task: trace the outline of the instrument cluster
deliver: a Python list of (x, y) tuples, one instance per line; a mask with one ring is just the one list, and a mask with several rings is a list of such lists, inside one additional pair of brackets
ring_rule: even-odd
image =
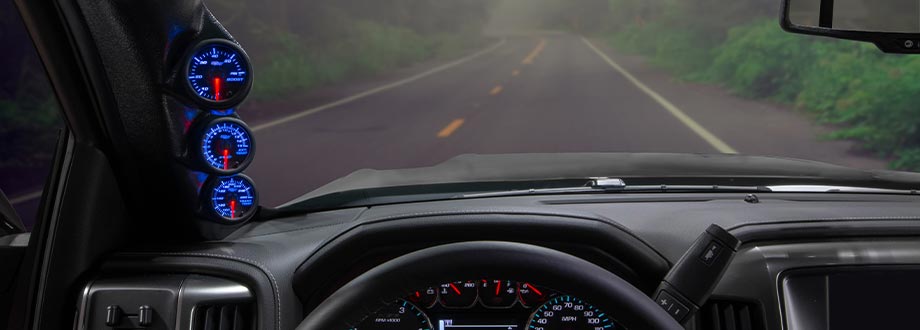
[(451, 330), (466, 329), (489, 330), (599, 330), (622, 329), (608, 313), (579, 298), (526, 282), (489, 279), (450, 282), (416, 291), (383, 307), (373, 314), (369, 315), (350, 330)]

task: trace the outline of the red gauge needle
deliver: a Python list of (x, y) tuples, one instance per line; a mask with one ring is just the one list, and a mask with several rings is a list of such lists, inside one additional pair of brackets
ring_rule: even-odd
[(215, 101), (220, 101), (220, 78), (215, 78), (214, 81), (214, 91)]
[(449, 284), (449, 285), (454, 291), (458, 295), (462, 295), (461, 291), (452, 283)]
[(496, 287), (495, 291), (495, 295), (498, 296), (500, 291), (501, 285), (501, 281), (499, 281)]
[(230, 204), (231, 212), (231, 218), (235, 218), (235, 210), (236, 202), (235, 200), (231, 200)]
[(528, 283), (525, 283), (528, 287), (536, 293), (541, 296), (544, 294), (537, 289), (537, 288), (532, 285)]
[(415, 295), (417, 298), (420, 298), (420, 293), (421, 292), (417, 291), (416, 290)]
[(224, 170), (227, 170), (228, 168), (229, 151), (228, 149), (224, 149), (223, 153), (224, 161)]

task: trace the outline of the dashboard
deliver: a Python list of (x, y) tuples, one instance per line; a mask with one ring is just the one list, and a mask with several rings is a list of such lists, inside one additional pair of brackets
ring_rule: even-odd
[(374, 313), (366, 316), (353, 330), (455, 330), (465, 329), (486, 330), (515, 330), (522, 329), (545, 330), (585, 330), (622, 329), (615, 321), (614, 316), (575, 296), (563, 294), (554, 290), (527, 282), (491, 279), (481, 279), (450, 282), (416, 291), (383, 307)]
[[(760, 196), (760, 204), (745, 203), (743, 194), (649, 194), (622, 196), (584, 195), (511, 197), (417, 203), (326, 211), (247, 224), (225, 239), (164, 252), (144, 251), (117, 254), (101, 267), (99, 276), (122, 276), (136, 272), (203, 273), (245, 284), (255, 304), (258, 325), (251, 329), (294, 329), (307, 316), (327, 304), (334, 292), (387, 261), (426, 248), (456, 242), (483, 240), (523, 242), (567, 253), (600, 266), (652, 296), (657, 284), (686, 251), (698, 234), (716, 222), (744, 241), (707, 303), (684, 326), (688, 330), (724, 328), (775, 329), (832, 329), (809, 322), (855, 315), (832, 308), (831, 314), (809, 312), (813, 306), (800, 302), (825, 295), (824, 291), (805, 290), (828, 276), (843, 272), (845, 267), (920, 266), (920, 220), (915, 196), (877, 195), (836, 195), (774, 194)], [(572, 283), (564, 278), (546, 280), (538, 271), (527, 277), (475, 278), (451, 267), (448, 259), (441, 266), (445, 281), (429, 287), (393, 287), (394, 295), (364, 294), (369, 307), (360, 310), (361, 321), (351, 324), (357, 329), (570, 329), (623, 328), (629, 315), (617, 309), (591, 309), (602, 303), (583, 295), (570, 296), (554, 290)], [(884, 286), (873, 291), (892, 292), (890, 283), (906, 294), (914, 291), (915, 270), (885, 279), (884, 272), (869, 273), (866, 281)], [(880, 299), (861, 300), (855, 291), (841, 292), (841, 286), (831, 286), (830, 295), (850, 299), (838, 301), (862, 308), (882, 305)], [(585, 312), (609, 318), (612, 323), (587, 324)], [(892, 305), (910, 297), (884, 293)], [(580, 325), (576, 328), (559, 327), (563, 317)], [(810, 269), (820, 269), (820, 273), (800, 273)], [(839, 280), (852, 282), (853, 274)]]

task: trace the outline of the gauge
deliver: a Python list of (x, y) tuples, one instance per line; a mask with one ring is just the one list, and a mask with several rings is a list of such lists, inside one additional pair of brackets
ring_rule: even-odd
[(575, 297), (567, 295), (558, 296), (543, 304), (534, 312), (525, 329), (536, 330), (606, 330), (617, 329), (614, 322), (611, 317), (604, 312), (589, 304)]
[(548, 300), (550, 296), (549, 290), (545, 289), (541, 289), (529, 283), (525, 282), (521, 282), (519, 285), (519, 295), (521, 304), (527, 307), (536, 306)]
[(244, 51), (235, 44), (224, 39), (212, 39), (203, 42), (196, 46), (187, 61), (185, 73), (188, 87), (195, 96), (198, 101), (211, 108), (226, 109), (239, 104), (246, 96), (251, 86), (251, 77), (249, 60)]
[(476, 282), (472, 281), (459, 281), (443, 284), (439, 287), (439, 299), (442, 305), (447, 308), (468, 308), (475, 304), (478, 296), (478, 286)]
[(198, 145), (199, 149), (197, 153), (200, 157), (201, 163), (212, 172), (224, 175), (234, 174), (243, 171), (252, 161), (254, 154), (254, 144), (251, 132), (241, 120), (229, 117), (220, 117), (207, 123), (201, 129), (201, 133), (193, 135), (193, 139), (199, 140)]
[(415, 291), (407, 297), (407, 301), (408, 300), (424, 308), (431, 308), (438, 300), (438, 291), (435, 287), (430, 287), (424, 290)]
[(238, 175), (227, 177), (221, 177), (213, 179), (206, 186), (207, 201), (211, 211), (218, 219), (228, 222), (237, 223), (248, 219), (254, 215), (258, 205), (257, 194), (254, 185), (250, 179), (244, 175)]
[(429, 319), (419, 308), (405, 300), (399, 300), (387, 306), (370, 315), (355, 327), (350, 330), (433, 330)]
[(518, 300), (518, 285), (516, 282), (504, 280), (482, 280), (479, 286), (479, 298), (483, 306), (489, 308), (509, 308)]

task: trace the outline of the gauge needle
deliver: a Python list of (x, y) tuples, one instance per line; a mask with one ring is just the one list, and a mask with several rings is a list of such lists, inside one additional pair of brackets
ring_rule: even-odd
[(224, 161), (224, 170), (227, 170), (228, 168), (229, 151), (228, 149), (224, 149), (223, 153)]
[(541, 296), (544, 294), (537, 289), (537, 288), (530, 284), (529, 283), (525, 283), (528, 287), (529, 288), (534, 292)]
[(235, 210), (236, 202), (235, 200), (231, 200), (230, 204), (231, 212), (231, 218), (235, 218)]
[(449, 285), (457, 295), (462, 295), (461, 291), (452, 283), (449, 284)]
[(495, 295), (498, 296), (500, 291), (501, 285), (501, 281), (499, 281), (496, 287), (495, 291)]
[(220, 78), (215, 78), (214, 81), (214, 91), (215, 101), (220, 101)]

